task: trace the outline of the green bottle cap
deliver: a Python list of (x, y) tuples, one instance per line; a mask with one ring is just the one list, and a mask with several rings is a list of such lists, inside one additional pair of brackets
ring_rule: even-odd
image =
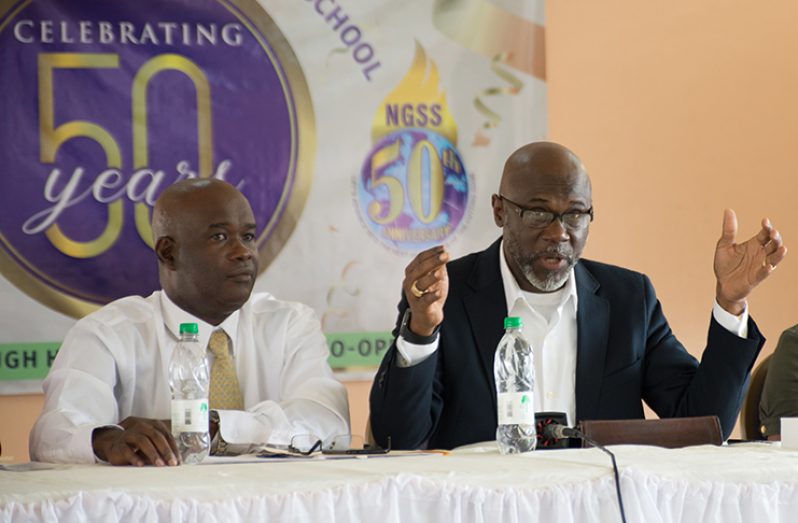
[(504, 329), (515, 328), (519, 328), (523, 327), (523, 320), (519, 317), (506, 317), (504, 320)]
[(198, 323), (181, 323), (179, 327), (180, 334), (188, 333), (189, 334), (198, 334)]

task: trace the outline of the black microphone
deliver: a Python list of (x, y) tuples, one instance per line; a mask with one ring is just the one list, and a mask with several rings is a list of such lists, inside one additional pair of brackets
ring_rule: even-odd
[(551, 437), (551, 434), (545, 430), (545, 427), (552, 424), (558, 424), (563, 425), (567, 424), (567, 415), (563, 412), (545, 411), (535, 413), (537, 440), (537, 448), (543, 450), (562, 448), (568, 448), (570, 443), (568, 438), (557, 438)]
[(556, 423), (551, 423), (543, 426), (544, 438), (556, 440), (566, 438), (578, 438), (582, 439), (584, 436), (578, 429), (569, 427)]

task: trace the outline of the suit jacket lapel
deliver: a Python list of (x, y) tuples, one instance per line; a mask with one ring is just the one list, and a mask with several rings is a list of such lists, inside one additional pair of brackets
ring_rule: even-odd
[(578, 301), (577, 324), (576, 402), (576, 420), (595, 419), (598, 413), (599, 398), (607, 348), (610, 311), (609, 302), (597, 295), (600, 285), (594, 276), (579, 262), (575, 268)]
[(496, 400), (496, 395), (493, 365), (496, 346), (504, 331), (503, 326), (503, 320), (507, 313), (504, 291), (499, 265), (499, 239), (486, 250), (479, 254), (477, 261), (467, 283), (474, 292), (462, 298), (479, 354), (483, 374), (490, 384), (490, 388), (493, 398), (492, 404), (495, 410)]

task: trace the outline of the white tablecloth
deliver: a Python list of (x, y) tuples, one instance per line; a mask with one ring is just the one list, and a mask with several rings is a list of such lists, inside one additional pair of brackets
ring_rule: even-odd
[[(52, 469), (22, 472), (0, 471), (0, 521), (186, 521), (219, 522), (241, 521), (354, 522), (523, 522), (538, 521), (558, 523), (620, 521), (609, 457), (597, 449), (575, 449), (535, 452), (519, 456), (500, 456), (494, 444), (456, 451), (448, 455), (392, 457), (341, 460), (232, 463), (219, 457), (201, 465), (169, 468), (90, 466), (59, 466)], [(783, 450), (777, 445), (764, 443), (718, 447), (704, 446), (675, 450), (638, 446), (615, 446), (628, 522), (798, 522), (798, 452)]]

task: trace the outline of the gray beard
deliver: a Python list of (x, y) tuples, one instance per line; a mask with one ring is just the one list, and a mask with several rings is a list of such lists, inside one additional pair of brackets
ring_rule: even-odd
[(575, 265), (575, 261), (571, 264), (569, 264), (568, 270), (561, 274), (556, 274), (552, 273), (545, 279), (541, 279), (536, 276), (531, 266), (525, 264), (521, 267), (525, 277), (530, 284), (536, 288), (544, 292), (550, 292), (560, 289), (568, 280), (571, 273), (570, 269)]
[[(535, 273), (533, 267), (534, 259), (523, 259), (517, 248), (517, 244), (513, 239), (505, 238), (505, 242), (508, 242), (508, 254), (513, 257), (528, 282), (537, 289), (543, 292), (552, 292), (562, 287), (568, 280), (571, 274), (571, 270), (577, 263), (578, 257), (574, 255), (568, 256), (568, 266), (560, 273), (551, 273), (544, 279), (539, 278)], [(550, 249), (549, 253), (556, 252), (564, 255), (559, 249)]]

